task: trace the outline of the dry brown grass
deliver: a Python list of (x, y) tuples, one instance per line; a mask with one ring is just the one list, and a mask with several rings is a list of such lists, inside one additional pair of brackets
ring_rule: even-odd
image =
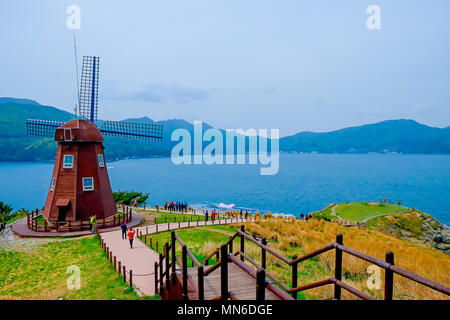
[[(450, 286), (450, 257), (439, 251), (414, 244), (376, 231), (353, 228), (343, 227), (338, 224), (314, 219), (308, 221), (292, 220), (288, 222), (280, 218), (246, 224), (247, 232), (255, 232), (269, 239), (271, 247), (289, 257), (293, 255), (301, 256), (318, 249), (334, 241), (338, 233), (342, 233), (344, 237), (344, 245), (384, 261), (386, 251), (392, 251), (395, 255), (395, 264), (401, 268), (417, 274), (446, 286)], [(379, 299), (383, 299), (384, 270), (380, 270), (381, 278), (381, 289), (369, 289), (366, 284), (369, 275), (366, 270), (370, 264), (362, 260), (344, 253), (343, 258), (343, 280), (362, 291)], [(394, 279), (394, 299), (449, 299), (449, 297), (395, 274)], [(299, 266), (299, 284), (305, 284), (320, 280), (333, 275), (334, 269), (334, 251), (330, 251), (316, 258), (316, 265), (312, 264)], [(282, 271), (279, 260), (268, 254), (268, 268), (273, 270), (277, 275), (288, 283), (289, 275)], [(332, 285), (307, 291), (310, 296), (316, 298), (332, 298)], [(246, 249), (246, 253), (258, 261), (259, 249)], [(343, 291), (343, 299), (356, 299), (353, 295)], [(301, 276), (306, 266), (309, 271), (307, 276)]]

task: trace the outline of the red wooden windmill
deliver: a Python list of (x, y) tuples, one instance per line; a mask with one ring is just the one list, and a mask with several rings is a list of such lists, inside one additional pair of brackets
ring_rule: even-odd
[(111, 121), (104, 121), (100, 128), (96, 126), (98, 106), (98, 92), (99, 58), (84, 56), (83, 61), (78, 107), (80, 118), (72, 120), (66, 123), (56, 121), (32, 119), (27, 119), (27, 134), (36, 136), (53, 137), (58, 144), (54, 168), (49, 190), (43, 213), (44, 218), (48, 221), (71, 221), (87, 219), (94, 214), (99, 218), (107, 217), (116, 213), (116, 206), (114, 202), (105, 161), (103, 141), (103, 135), (131, 138), (154, 141), (162, 141), (162, 125), (157, 125)]

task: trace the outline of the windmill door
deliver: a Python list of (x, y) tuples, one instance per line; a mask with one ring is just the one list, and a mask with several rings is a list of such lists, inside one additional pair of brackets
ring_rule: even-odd
[(66, 219), (67, 212), (68, 208), (67, 206), (60, 206), (59, 208), (58, 217), (58, 221), (65, 221)]
[(58, 221), (66, 221), (66, 218), (67, 214), (70, 204), (70, 200), (68, 199), (58, 199), (55, 204), (58, 208)]

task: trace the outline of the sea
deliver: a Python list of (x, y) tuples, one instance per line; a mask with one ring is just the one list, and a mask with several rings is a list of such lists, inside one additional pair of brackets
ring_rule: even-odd
[[(400, 200), (402, 205), (419, 209), (431, 215), (446, 225), (450, 225), (450, 155), (361, 154), (280, 154), (279, 173), (272, 175), (260, 176), (260, 165), (243, 164), (239, 165), (175, 165), (170, 158), (147, 158), (122, 160), (107, 163), (112, 190), (131, 190), (149, 193), (148, 205), (161, 205), (167, 201), (180, 201), (199, 206), (203, 203), (223, 204), (277, 213), (299, 215), (319, 210), (331, 203), (358, 201), (378, 202), (380, 198), (387, 198), (396, 203)], [(0, 162), (0, 176), (3, 182), (0, 186), (0, 200), (16, 208), (35, 209), (44, 205), (49, 188), (53, 167), (53, 163), (25, 162)]]

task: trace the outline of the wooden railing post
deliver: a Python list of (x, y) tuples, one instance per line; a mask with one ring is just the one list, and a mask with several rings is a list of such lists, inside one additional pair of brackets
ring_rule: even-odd
[(183, 245), (182, 248), (182, 283), (183, 289), (182, 287), (183, 296), (183, 300), (188, 300), (188, 284), (187, 257), (187, 249), (186, 245)]
[[(340, 280), (338, 281), (342, 280), (342, 251), (336, 247), (335, 252), (335, 279)], [(341, 287), (335, 283), (334, 288), (334, 299), (339, 300), (341, 299)], [(337, 234), (336, 239), (336, 243), (342, 245), (343, 245), (343, 235), (341, 234)]]
[(204, 300), (204, 271), (203, 266), (199, 266), (198, 269), (198, 298), (200, 301)]
[[(266, 250), (263, 248), (261, 248), (261, 265), (263, 269), (266, 269)], [(267, 241), (266, 238), (263, 238), (262, 240), (262, 244), (265, 245), (267, 245)]]
[(114, 270), (117, 270), (117, 267), (116, 269), (117, 265), (117, 261), (116, 256), (113, 257), (114, 265)]
[(44, 218), (44, 231), (47, 232), (47, 222)]
[(126, 275), (126, 268), (124, 264), (123, 269), (123, 277), (125, 283), (127, 278)]
[[(298, 263), (293, 263), (292, 266), (292, 288), (296, 288), (298, 284)], [(296, 300), (297, 300), (298, 292), (293, 292), (292, 295), (292, 297)], [(293, 257), (292, 255), (292, 260), (298, 259), (297, 258), (297, 256), (295, 254)]]
[[(385, 278), (384, 299), (387, 300), (392, 300), (393, 298), (393, 280), (394, 274), (391, 270), (387, 269), (385, 269)], [(390, 264), (394, 266), (394, 253), (390, 251), (386, 252), (386, 257), (385, 261)]]
[(163, 256), (161, 252), (159, 255), (159, 266), (160, 275), (159, 277), (160, 289), (159, 291), (161, 296), (163, 293), (164, 280), (163, 265)]
[(121, 265), (121, 261), (118, 261), (118, 266), (117, 270), (120, 276), (120, 274), (122, 269)]
[[(243, 254), (245, 251), (245, 240), (243, 235), (240, 235), (240, 250)], [(241, 232), (245, 232), (245, 226), (243, 225), (241, 225)], [(244, 259), (243, 255), (240, 255), (240, 260), (243, 261), (244, 261)]]
[(172, 282), (175, 286), (176, 280), (176, 249), (175, 251), (176, 244), (175, 231), (172, 231), (171, 234), (171, 246), (172, 264), (172, 276), (171, 274), (172, 280)]
[(258, 268), (257, 272), (256, 273), (256, 300), (259, 301), (264, 301), (265, 299), (265, 289), (266, 285), (265, 278), (266, 278), (264, 269)]
[(129, 272), (129, 285), (131, 288), (133, 284), (132, 279), (133, 279), (132, 276), (132, 269), (130, 269)]
[(222, 244), (221, 247), (221, 300), (223, 301), (228, 300), (228, 253), (226, 244)]
[(155, 277), (154, 281), (155, 285), (155, 294), (158, 294), (158, 264), (155, 260), (154, 265), (154, 273)]
[(166, 284), (166, 288), (169, 289), (170, 287), (170, 257), (169, 246), (168, 242), (166, 242), (164, 248), (165, 262), (165, 266)]

